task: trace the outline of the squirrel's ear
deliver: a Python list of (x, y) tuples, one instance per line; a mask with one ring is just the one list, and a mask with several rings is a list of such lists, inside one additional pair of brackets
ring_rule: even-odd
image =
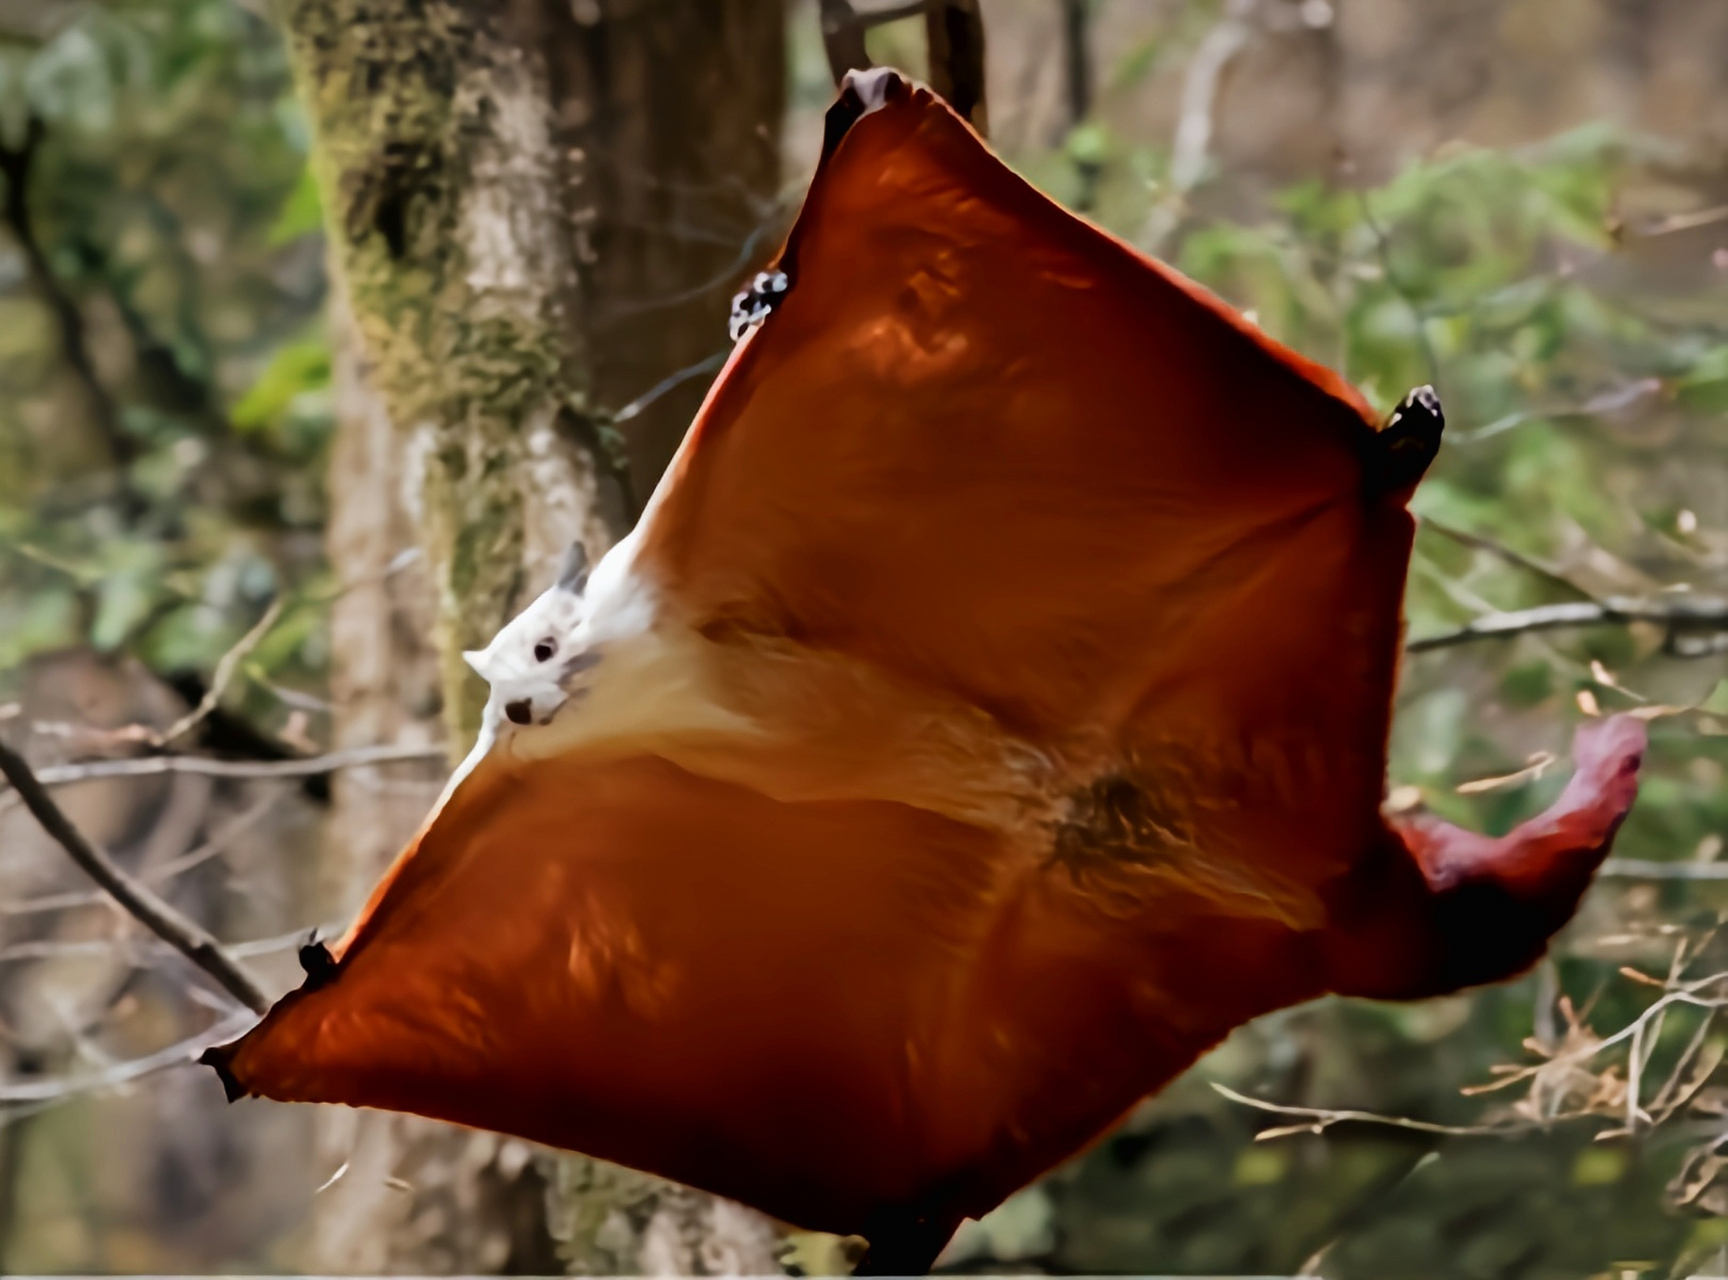
[(579, 594), (585, 589), (588, 578), (588, 557), (584, 546), (580, 541), (576, 541), (568, 548), (560, 562), (555, 583), (557, 588)]
[(465, 662), (479, 675), (484, 679), (489, 679), (487, 668), (487, 654), (485, 650), (469, 650), (463, 652), (462, 656)]

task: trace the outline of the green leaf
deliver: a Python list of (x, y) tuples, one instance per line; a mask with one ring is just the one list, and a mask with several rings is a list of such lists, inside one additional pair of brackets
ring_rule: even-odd
[(1103, 126), (1093, 122), (1088, 122), (1077, 126), (1069, 132), (1066, 141), (1066, 150), (1071, 160), (1076, 164), (1102, 166), (1108, 158), (1111, 146), (1109, 134)]
[(275, 222), (268, 233), (267, 242), (272, 247), (284, 245), (306, 235), (321, 231), (323, 226), (321, 198), (310, 166), (302, 171), (298, 181), (284, 202)]
[(303, 394), (322, 392), (330, 385), (331, 367), (328, 346), (320, 337), (290, 343), (279, 349), (251, 387), (233, 408), (230, 417), (235, 427), (243, 431), (257, 431), (274, 426)]

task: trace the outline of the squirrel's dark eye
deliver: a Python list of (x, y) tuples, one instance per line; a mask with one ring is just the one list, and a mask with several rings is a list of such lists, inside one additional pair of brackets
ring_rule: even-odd
[(549, 661), (555, 656), (557, 648), (556, 643), (553, 639), (548, 638), (542, 640), (535, 645), (533, 652), (536, 660), (543, 663)]

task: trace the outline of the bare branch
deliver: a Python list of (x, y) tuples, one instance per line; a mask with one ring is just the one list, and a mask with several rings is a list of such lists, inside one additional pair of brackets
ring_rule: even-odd
[(723, 365), (729, 352), (720, 351), (698, 362), (667, 375), (646, 392), (627, 404), (612, 415), (611, 422), (615, 425), (626, 422), (636, 417), (661, 397), (692, 378), (716, 371)]
[(0, 1105), (47, 1105), (78, 1095), (118, 1087), (167, 1068), (195, 1062), (198, 1054), (211, 1046), (228, 1040), (255, 1020), (252, 1013), (238, 1010), (197, 1034), (154, 1053), (115, 1064), (99, 1072), (38, 1081), (0, 1081)]
[(865, 46), (865, 27), (849, 0), (819, 0), (819, 16), (825, 52), (833, 81), (837, 86), (848, 71), (868, 69), (871, 65)]
[(869, 69), (872, 65), (864, 39), (869, 28), (921, 15), (925, 17), (929, 85), (982, 135), (987, 134), (984, 23), (978, 0), (896, 0), (881, 7), (859, 9), (849, 0), (819, 0), (819, 17), (825, 52), (833, 82), (838, 86), (848, 71)]
[[(231, 840), (256, 824), (280, 803), (286, 792), (278, 791), (264, 797), (201, 845), (165, 863), (142, 870), (138, 879), (153, 885), (174, 878), (222, 853)], [(0, 916), (24, 915), (101, 904), (112, 900), (98, 891), (51, 894), (0, 904)]]
[(858, 21), (867, 28), (890, 23), (923, 14), (926, 10), (926, 0), (903, 0), (898, 3), (891, 3), (882, 8), (866, 9), (856, 15)]
[(1077, 127), (1085, 122), (1091, 114), (1094, 88), (1094, 75), (1090, 43), (1090, 16), (1087, 0), (1062, 0), (1064, 87), (1066, 92), (1070, 127)]
[(181, 953), (246, 1006), (261, 1015), (271, 1004), (261, 986), (225, 951), (211, 934), (121, 869), (106, 853), (93, 846), (68, 818), (22, 756), (0, 742), (0, 770), (44, 829), (71, 858), (137, 920)]
[(1418, 524), (1462, 545), (1494, 555), (1514, 566), (1541, 578), (1582, 599), (1595, 602), (1596, 596), (1555, 569), (1492, 538), (1448, 525), (1425, 516), (1417, 516)]
[(1608, 877), (1657, 880), (1720, 881), (1728, 880), (1728, 863), (1677, 861), (1662, 861), (1612, 857), (1604, 861), (1597, 874)]
[[(0, 963), (17, 960), (109, 955), (131, 940), (123, 938), (65, 940), (49, 939), (11, 944), (0, 948)], [(303, 927), (283, 934), (226, 944), (223, 949), (232, 958), (238, 959), (275, 954), (304, 945), (309, 937), (326, 936), (341, 932), (341, 922), (328, 922), (311, 928)], [(152, 946), (164, 946), (159, 938), (141, 939)]]
[(1653, 1018), (1659, 1017), (1670, 1007), (1681, 1004), (1708, 1010), (1728, 1007), (1728, 997), (1712, 997), (1699, 994), (1706, 989), (1728, 983), (1728, 973), (1716, 973), (1684, 983), (1662, 983), (1666, 994), (1642, 1012), (1633, 1023), (1610, 1035), (1570, 1053), (1562, 1053), (1543, 1063), (1508, 1071), (1492, 1083), (1466, 1088), (1463, 1093), (1473, 1096), (1501, 1090), (1520, 1082), (1556, 1065), (1571, 1065), (1588, 1061), (1607, 1049), (1638, 1036)]
[(757, 225), (743, 241), (733, 261), (718, 273), (699, 283), (672, 293), (638, 299), (609, 307), (596, 321), (599, 326), (604, 327), (640, 314), (676, 307), (735, 283), (743, 272), (761, 255), (764, 241), (778, 226), (778, 217), (770, 217)]
[(228, 950), (236, 956), (245, 957), (275, 954), (305, 945), (309, 938), (326, 937), (340, 933), (344, 927), (343, 922), (328, 922), (311, 928), (302, 928), (274, 936), (230, 944)]
[(1455, 445), (1472, 445), (1491, 438), (1531, 421), (1560, 418), (1601, 416), (1626, 410), (1641, 400), (1660, 393), (1665, 385), (1659, 378), (1646, 378), (1611, 388), (1581, 403), (1519, 410), (1478, 428), (1452, 434), (1451, 439)]
[(34, 776), (44, 786), (57, 786), (101, 778), (153, 776), (170, 773), (186, 773), (233, 779), (283, 779), (313, 777), (343, 769), (377, 764), (448, 760), (445, 748), (435, 746), (384, 745), (344, 750), (304, 758), (276, 761), (239, 761), (187, 755), (151, 756), (44, 767)]
[(156, 738), (156, 745), (165, 745), (179, 738), (197, 726), (214, 711), (240, 663), (272, 629), (282, 613), (282, 599), (279, 595), (267, 608), (262, 616), (220, 659), (215, 667), (209, 687), (197, 705)]
[[(1728, 630), (1728, 599), (1677, 597), (1656, 600), (1622, 597), (1544, 605), (1525, 610), (1486, 614), (1453, 631), (1408, 641), (1406, 652), (1420, 653), (1476, 641), (1509, 637), (1525, 633), (1573, 627), (1653, 622), (1676, 630), (1690, 628)], [(1669, 650), (1678, 656), (1694, 656), (1693, 652), (1673, 638)]]
[(986, 84), (985, 29), (979, 0), (926, 0), (925, 11), (930, 87), (982, 136), (988, 136)]
[[(1605, 1130), (1603, 1137), (1636, 1133), (1643, 1124), (1653, 1122), (1649, 1113), (1638, 1105), (1637, 1077), (1648, 1061), (1647, 1049), (1668, 1010), (1680, 1004), (1704, 1010), (1709, 1018), (1728, 1005), (1728, 996), (1706, 995), (1707, 989), (1728, 983), (1728, 972), (1683, 982), (1673, 975), (1666, 982), (1623, 969), (1624, 973), (1661, 988), (1665, 993), (1622, 1030), (1599, 1040), (1594, 1038), (1572, 1050), (1552, 1054), (1536, 1065), (1503, 1069), (1496, 1081), (1464, 1089), (1465, 1096), (1476, 1096), (1505, 1089), (1562, 1067), (1581, 1065), (1615, 1046), (1627, 1044), (1630, 1076), (1623, 1105), (1626, 1116), (1624, 1128)], [(1364, 1111), (1296, 1106), (1273, 1103), (1248, 1097), (1214, 1081), (1211, 1087), (1229, 1100), (1269, 1113), (1298, 1119), (1300, 1123), (1265, 1130), (1256, 1135), (1258, 1141), (1301, 1133), (1320, 1133), (1340, 1122), (1361, 1122), (1444, 1136), (1498, 1136), (1549, 1127), (1553, 1122), (1605, 1117), (1599, 1105), (1533, 1118), (1506, 1119), (1473, 1125), (1449, 1125)], [(1672, 1102), (1670, 1092), (1693, 1092), (1701, 1081), (1687, 1080), (1684, 1085), (1664, 1086), (1657, 1102)], [(1690, 1058), (1690, 1051), (1682, 1059), (1682, 1067)]]
[(1210, 1087), (1230, 1100), (1268, 1113), (1302, 1119), (1303, 1123), (1264, 1131), (1256, 1136), (1259, 1140), (1290, 1135), (1298, 1132), (1320, 1133), (1335, 1124), (1347, 1122), (1365, 1122), (1431, 1134), (1451, 1136), (1469, 1136), (1512, 1133), (1542, 1127), (1538, 1122), (1520, 1121), (1494, 1125), (1455, 1126), (1356, 1110), (1316, 1108), (1277, 1104), (1249, 1097), (1214, 1081)]
[(1231, 63), (1246, 46), (1253, 30), (1253, 21), (1258, 6), (1256, 0), (1227, 0), (1222, 18), (1202, 40), (1190, 62), (1183, 85), (1170, 167), (1170, 181), (1183, 194), (1196, 186), (1204, 174), (1215, 129), (1215, 114), (1224, 78)]
[(1143, 247), (1156, 252), (1184, 216), (1187, 196), (1205, 176), (1215, 129), (1217, 109), (1228, 67), (1247, 46), (1254, 32), (1258, 0), (1226, 0), (1222, 17), (1201, 41), (1189, 63), (1183, 83), (1169, 169), (1168, 192), (1151, 209), (1139, 238)]
[(63, 355), (82, 392), (91, 422), (101, 436), (115, 467), (123, 467), (137, 457), (136, 443), (122, 429), (118, 407), (99, 377), (88, 342), (83, 316), (75, 300), (61, 285), (38, 238), (29, 203), (29, 182), (35, 160), (46, 134), (46, 125), (40, 117), (32, 115), (27, 122), (23, 140), (16, 146), (0, 144), (0, 175), (5, 178), (5, 193), (0, 214), (22, 253), (30, 282), (52, 314), (59, 333)]
[(819, 18), (825, 51), (833, 81), (837, 87), (848, 70), (868, 70), (872, 65), (865, 48), (865, 35), (870, 28), (926, 13), (926, 0), (911, 0), (861, 12), (848, 0), (819, 0)]
[(1720, 205), (1685, 214), (1670, 215), (1644, 227), (1636, 229), (1632, 234), (1637, 238), (1649, 239), (1695, 229), (1728, 220), (1728, 205)]

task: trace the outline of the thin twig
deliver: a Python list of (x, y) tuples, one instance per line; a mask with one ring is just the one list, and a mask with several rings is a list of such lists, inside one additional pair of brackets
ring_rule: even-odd
[(865, 27), (849, 0), (819, 0), (819, 18), (825, 53), (833, 81), (837, 87), (848, 70), (867, 70), (871, 65), (865, 43)]
[[(78, 956), (105, 956), (133, 941), (122, 936), (105, 939), (62, 940), (50, 939), (15, 943), (0, 948), (0, 962), (34, 959), (54, 959)], [(310, 936), (325, 936), (340, 932), (342, 925), (337, 921), (309, 928), (304, 927), (282, 934), (221, 945), (229, 957), (239, 959), (275, 954), (303, 945)], [(162, 945), (159, 939), (141, 939), (150, 946)]]
[(1413, 292), (1404, 284), (1392, 263), (1390, 241), (1373, 213), (1367, 192), (1358, 190), (1357, 196), (1364, 223), (1373, 237), (1383, 276), (1387, 284), (1406, 306), (1416, 323), (1416, 338), (1426, 364), (1430, 383), (1436, 386), (1440, 385), (1440, 361), (1427, 327), (1430, 318), (1426, 310), (1417, 300)]
[(0, 770), (43, 828), (87, 874), (114, 897), (132, 916), (181, 953), (247, 1007), (262, 1015), (271, 1004), (263, 989), (241, 965), (228, 955), (212, 935), (121, 869), (107, 854), (90, 843), (62, 810), (22, 756), (0, 742)]
[(283, 603), (279, 595), (267, 608), (261, 617), (220, 659), (214, 669), (210, 684), (197, 706), (180, 718), (156, 739), (156, 745), (166, 745), (181, 737), (199, 724), (215, 710), (241, 661), (263, 640), (281, 616)]
[[(1651, 1105), (1655, 1124), (1659, 1125), (1667, 1121), (1696, 1095), (1721, 1064), (1725, 1053), (1719, 1043), (1708, 1040), (1708, 1033), (1715, 1027), (1715, 1014), (1713, 1010), (1702, 1020)], [(1708, 1051), (1706, 1044), (1714, 1045)], [(1694, 1067), (1701, 1060), (1703, 1065)]]
[(1210, 1086), (1229, 1100), (1269, 1113), (1303, 1119), (1303, 1124), (1264, 1131), (1256, 1137), (1262, 1139), (1300, 1132), (1318, 1133), (1335, 1124), (1345, 1122), (1363, 1122), (1444, 1136), (1473, 1136), (1512, 1133), (1542, 1127), (1537, 1121), (1522, 1121), (1498, 1125), (1448, 1125), (1402, 1117), (1355, 1110), (1314, 1108), (1277, 1104), (1249, 1097), (1214, 1081)]
[(1674, 627), (1715, 627), (1728, 629), (1728, 600), (1683, 598), (1656, 600), (1608, 596), (1598, 601), (1568, 602), (1484, 615), (1453, 631), (1411, 640), (1406, 644), (1406, 652), (1419, 653), (1471, 642), (1570, 627), (1651, 622)]
[(270, 679), (267, 673), (256, 663), (246, 663), (241, 670), (253, 683), (292, 710), (304, 711), (312, 714), (327, 715), (333, 712), (333, 704), (326, 699), (282, 685)]
[(6, 191), (0, 211), (21, 252), (29, 280), (53, 316), (59, 333), (62, 355), (83, 393), (92, 425), (102, 437), (114, 466), (122, 468), (137, 457), (136, 442), (122, 430), (119, 408), (98, 375), (79, 305), (61, 285), (38, 238), (29, 203), (29, 182), (37, 154), (47, 135), (44, 119), (32, 114), (26, 123), (24, 137), (17, 146), (0, 144), (0, 175), (6, 179)]
[(1612, 857), (1603, 862), (1598, 874), (1611, 877), (1662, 880), (1705, 881), (1728, 880), (1728, 863), (1716, 863), (1644, 860), (1640, 859)]
[(1476, 429), (1453, 433), (1448, 437), (1455, 445), (1470, 445), (1482, 442), (1531, 421), (1562, 418), (1603, 416), (1629, 408), (1640, 400), (1662, 392), (1664, 385), (1659, 378), (1646, 378), (1607, 390), (1581, 403), (1515, 411)]
[(723, 350), (715, 353), (698, 362), (667, 375), (646, 392), (630, 402), (613, 414), (610, 420), (613, 425), (621, 424), (635, 418), (660, 398), (688, 380), (718, 370), (724, 363), (729, 353)]
[(249, 957), (275, 954), (304, 945), (310, 937), (326, 937), (340, 933), (345, 926), (340, 922), (327, 922), (309, 929), (303, 927), (286, 933), (229, 944), (228, 949), (234, 956)]
[(1555, 569), (1492, 538), (1445, 524), (1426, 516), (1417, 516), (1419, 525), (1462, 545), (1491, 554), (1518, 568), (1540, 577), (1583, 600), (1596, 602), (1596, 596)]
[(1631, 234), (1640, 239), (1655, 238), (1701, 227), (1728, 220), (1728, 204), (1708, 208), (1690, 213), (1671, 215), (1642, 228), (1637, 229)]
[(659, 310), (669, 309), (709, 294), (717, 289), (731, 285), (749, 268), (759, 255), (763, 242), (778, 226), (778, 217), (765, 220), (753, 229), (742, 243), (733, 261), (722, 270), (701, 283), (670, 293), (638, 299), (610, 307), (596, 322), (601, 327), (606, 327), (635, 316)]
[(1709, 1010), (1728, 1007), (1728, 997), (1706, 997), (1698, 994), (1702, 989), (1728, 980), (1728, 973), (1718, 973), (1686, 983), (1666, 993), (1640, 1014), (1634, 1022), (1607, 1037), (1574, 1052), (1557, 1056), (1542, 1063), (1509, 1071), (1493, 1082), (1468, 1088), (1463, 1091), (1468, 1097), (1499, 1091), (1557, 1065), (1577, 1065), (1589, 1060), (1603, 1051), (1638, 1035), (1648, 1022), (1676, 1003)]
[[(1554, 1121), (1600, 1116), (1600, 1112), (1588, 1110), (1561, 1114), (1540, 1120), (1521, 1120), (1472, 1125), (1447, 1125), (1410, 1118), (1356, 1110), (1303, 1107), (1267, 1102), (1244, 1095), (1214, 1081), (1210, 1086), (1229, 1100), (1269, 1113), (1300, 1119), (1303, 1123), (1261, 1131), (1257, 1141), (1300, 1133), (1320, 1133), (1337, 1123), (1359, 1122), (1445, 1136), (1499, 1136), (1548, 1127)], [(1633, 1077), (1643, 1066), (1644, 1046), (1652, 1027), (1676, 1004), (1713, 1011), (1728, 1007), (1728, 997), (1711, 997), (1700, 994), (1706, 987), (1728, 981), (1728, 973), (1718, 973), (1684, 983), (1661, 983), (1666, 992), (1626, 1028), (1573, 1052), (1556, 1055), (1539, 1064), (1507, 1071), (1493, 1082), (1463, 1090), (1468, 1097), (1498, 1091), (1560, 1066), (1579, 1065), (1628, 1040)], [(1636, 1127), (1637, 1117), (1648, 1117), (1638, 1108), (1636, 1086), (1629, 1086), (1627, 1098), (1628, 1130)]]
[(74, 941), (47, 939), (14, 943), (0, 947), (0, 963), (28, 960), (110, 955), (125, 940), (118, 938), (88, 939)]
[(1090, 117), (1093, 103), (1094, 79), (1090, 41), (1090, 12), (1088, 0), (1061, 0), (1064, 83), (1069, 113), (1069, 128), (1079, 127)]
[(234, 779), (287, 779), (317, 776), (348, 768), (390, 763), (448, 760), (445, 748), (434, 746), (384, 745), (343, 750), (310, 757), (277, 761), (236, 761), (189, 755), (151, 756), (43, 767), (35, 776), (43, 785), (52, 787), (101, 778), (156, 776), (175, 772)]
[(867, 28), (886, 24), (921, 15), (926, 11), (926, 0), (902, 0), (902, 2), (889, 4), (885, 7), (877, 9), (866, 8), (856, 13), (856, 20)]
[[(139, 879), (146, 883), (155, 884), (172, 879), (222, 853), (231, 840), (253, 826), (281, 803), (287, 792), (279, 790), (264, 797), (201, 845), (160, 865), (139, 871)], [(24, 915), (101, 904), (112, 900), (100, 891), (49, 894), (0, 905), (0, 916)]]
[(1228, 67), (1247, 46), (1253, 33), (1258, 0), (1226, 0), (1223, 16), (1201, 41), (1189, 63), (1181, 91), (1180, 110), (1173, 140), (1167, 195), (1152, 207), (1138, 240), (1148, 250), (1156, 251), (1181, 222), (1189, 192), (1198, 185), (1206, 173), (1215, 126), (1216, 111)]
[(151, 1054), (121, 1062), (97, 1072), (42, 1081), (0, 1081), (0, 1105), (10, 1106), (53, 1103), (78, 1095), (117, 1087), (170, 1067), (193, 1063), (201, 1052), (212, 1045), (228, 1040), (254, 1020), (253, 1012), (237, 1011), (197, 1034)]

